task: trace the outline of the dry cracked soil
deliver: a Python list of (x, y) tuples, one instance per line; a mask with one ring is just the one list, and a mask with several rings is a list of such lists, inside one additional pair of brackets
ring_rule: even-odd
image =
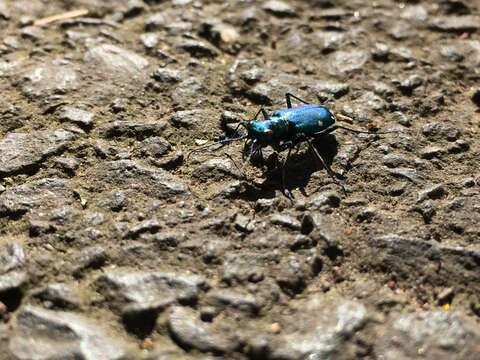
[[(480, 3), (466, 0), (409, 1), (377, 0), (242, 1), (176, 0), (0, 0), (0, 359), (60, 360), (273, 359), (282, 360), (313, 359), (480, 359), (480, 227), (479, 119), (480, 96)], [(286, 165), (287, 185), (295, 198), (291, 201), (282, 194), (280, 165), (286, 154), (267, 149), (250, 164), (242, 164), (242, 143), (233, 143), (215, 151), (188, 153), (209, 141), (232, 135), (239, 121), (251, 119), (261, 105), (270, 111), (284, 107), (286, 91), (313, 103), (326, 103), (334, 112), (351, 117), (350, 127), (394, 131), (387, 134), (356, 134), (340, 132), (315, 140), (315, 145), (345, 184), (345, 193), (329, 176), (304, 143)]]

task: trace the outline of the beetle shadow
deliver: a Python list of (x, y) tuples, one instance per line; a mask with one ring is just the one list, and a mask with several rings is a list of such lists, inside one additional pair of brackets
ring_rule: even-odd
[[(286, 189), (289, 190), (298, 188), (304, 194), (306, 194), (305, 190), (311, 179), (312, 174), (322, 169), (325, 170), (323, 166), (313, 151), (308, 147), (297, 152), (293, 148), (290, 158), (285, 167), (285, 181)], [(274, 198), (276, 190), (283, 191), (282, 180), (282, 166), (281, 162), (286, 154), (285, 151), (282, 155), (281, 160), (275, 159), (274, 164), (270, 164), (269, 168), (265, 173), (265, 179), (261, 186), (256, 186), (250, 185), (245, 188), (242, 198), (253, 201), (263, 198)], [(312, 144), (324, 160), (330, 168), (338, 152), (339, 143), (333, 134), (329, 134), (313, 140)], [(324, 176), (330, 179), (329, 175), (325, 172)], [(336, 174), (337, 178), (341, 179), (340, 175)]]

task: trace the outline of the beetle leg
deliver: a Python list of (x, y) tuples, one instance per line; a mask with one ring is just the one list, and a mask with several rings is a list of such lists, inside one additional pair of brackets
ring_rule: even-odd
[(336, 177), (333, 171), (314, 146), (313, 145), (309, 138), (306, 138), (306, 140), (320, 162), (326, 170), (329, 175), (332, 179), (337, 185), (341, 186), (342, 190), (346, 193), (346, 190), (344, 185), (343, 182), (339, 181)]
[(286, 180), (285, 182), (286, 174), (286, 166), (290, 156), (293, 146), (288, 147), (288, 151), (287, 155), (284, 160), (282, 164), (282, 188), (284, 195), (290, 199), (294, 198), (293, 197), (291, 193), (286, 187)]
[(263, 117), (264, 117), (264, 120), (266, 120), (270, 117), (269, 116), (266, 110), (262, 107), (261, 109)]
[(305, 104), (309, 104), (309, 103), (290, 93), (286, 93), (286, 98), (287, 108), (292, 108), (291, 98), (293, 98)]
[(267, 120), (269, 116), (266, 110), (262, 107), (261, 107), (256, 114), (253, 119), (253, 121), (257, 120), (257, 119), (261, 112), (264, 118), (264, 120)]

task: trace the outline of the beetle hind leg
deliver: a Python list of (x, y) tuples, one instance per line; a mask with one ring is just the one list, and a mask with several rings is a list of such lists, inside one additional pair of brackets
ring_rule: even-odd
[(343, 192), (346, 193), (346, 190), (344, 182), (338, 179), (332, 169), (318, 151), (313, 145), (310, 139), (306, 138), (306, 140), (319, 161), (323, 166), (326, 170), (328, 174), (332, 179), (335, 183), (341, 187)]
[(293, 196), (291, 192), (287, 189), (286, 184), (286, 166), (291, 154), (291, 152), (293, 148), (293, 146), (291, 146), (288, 148), (288, 152), (285, 158), (282, 163), (282, 190), (284, 195), (291, 200), (293, 199)]
[(287, 109), (288, 108), (292, 108), (291, 98), (295, 98), (294, 99), (301, 102), (305, 104), (309, 104), (310, 103), (306, 101), (301, 99), (298, 97), (292, 94), (287, 92), (285, 96), (286, 96)]

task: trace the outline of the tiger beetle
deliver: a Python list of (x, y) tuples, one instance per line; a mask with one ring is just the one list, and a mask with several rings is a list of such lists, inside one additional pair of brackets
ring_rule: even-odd
[[(340, 185), (345, 192), (344, 186), (337, 178), (328, 164), (311, 142), (316, 139), (331, 133), (338, 129), (349, 131), (354, 133), (379, 134), (391, 133), (393, 131), (380, 132), (354, 129), (337, 124), (336, 116), (326, 106), (318, 104), (311, 104), (290, 93), (286, 93), (286, 108), (275, 111), (269, 116), (266, 110), (262, 106), (252, 120), (239, 123), (234, 133), (238, 135), (238, 130), (241, 125), (248, 131), (245, 135), (224, 139), (191, 151), (189, 154), (217, 145), (222, 145), (232, 142), (246, 140), (243, 152), (243, 159), (249, 162), (252, 157), (261, 152), (262, 148), (270, 146), (277, 152), (289, 150), (282, 164), (282, 181), (283, 193), (291, 199), (291, 193), (286, 191), (285, 180), (285, 169), (293, 148), (305, 141), (336, 184)], [(292, 108), (292, 98), (303, 104)], [(346, 120), (351, 118), (338, 114), (339, 118)], [(264, 120), (257, 120), (261, 113)]]

